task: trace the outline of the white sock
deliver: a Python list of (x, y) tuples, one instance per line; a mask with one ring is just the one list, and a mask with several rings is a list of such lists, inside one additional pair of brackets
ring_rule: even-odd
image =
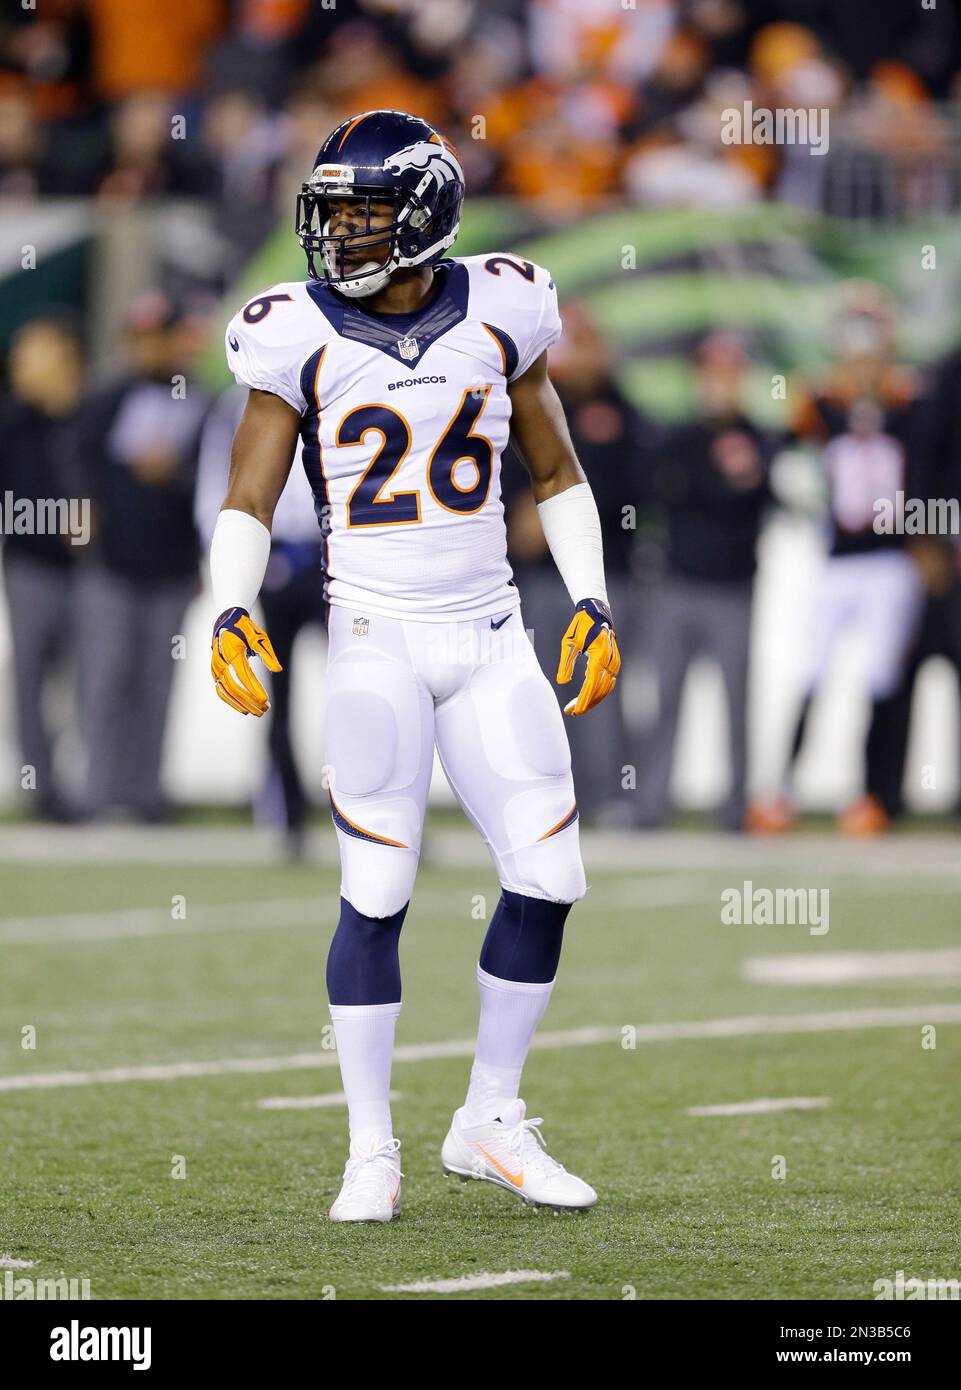
[(393, 1135), (389, 1096), (395, 1025), (402, 1005), (398, 1002), (378, 1005), (330, 1005), (343, 1087), (348, 1103), (351, 1154), (367, 1153)]
[(524, 1064), (536, 1029), (547, 1007), (554, 982), (542, 983), (509, 981), (492, 976), (478, 966), (477, 975), (480, 997), (480, 1018), (476, 1050), (465, 1107), (477, 1120), (494, 1118), (503, 1105), (517, 1098)]

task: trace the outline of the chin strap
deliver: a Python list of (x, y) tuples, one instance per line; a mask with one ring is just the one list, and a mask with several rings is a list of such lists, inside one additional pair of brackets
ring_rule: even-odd
[(331, 281), (332, 286), (347, 297), (354, 298), (367, 297), (377, 292), (385, 287), (389, 281), (392, 268), (384, 268), (380, 272), (340, 282)]
[(372, 261), (360, 267), (361, 272), (373, 271), (373, 273), (356, 274), (350, 278), (339, 280), (329, 275), (331, 268), (326, 253), (322, 251), (321, 256), (325, 271), (329, 274), (328, 283), (347, 297), (352, 298), (366, 297), (377, 292), (385, 287), (395, 266), (388, 263), (378, 271), (376, 262)]

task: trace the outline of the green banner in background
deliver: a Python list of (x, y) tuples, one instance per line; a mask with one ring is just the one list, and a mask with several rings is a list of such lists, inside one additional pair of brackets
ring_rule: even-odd
[[(961, 228), (953, 217), (930, 217), (883, 228), (830, 218), (779, 205), (765, 204), (730, 210), (618, 210), (561, 228), (547, 228), (518, 202), (480, 199), (468, 207), (454, 252), (459, 255), (516, 250), (551, 269), (562, 301), (575, 299), (588, 308), (616, 346), (615, 371), (624, 389), (641, 409), (662, 420), (684, 419), (692, 403), (691, 352), (699, 337), (715, 328), (734, 328), (743, 334), (753, 358), (750, 408), (760, 422), (778, 424), (784, 404), (771, 396), (771, 375), (814, 369), (826, 361), (826, 329), (837, 302), (839, 283), (854, 276), (877, 280), (896, 295), (902, 310), (898, 347), (908, 360), (921, 364), (935, 360), (961, 339)], [(201, 362), (205, 384), (219, 390), (230, 382), (222, 344), (222, 329), (239, 306), (273, 283), (305, 278), (304, 258), (292, 230), (285, 225), (267, 241), (223, 303), (212, 341)], [(924, 269), (934, 255), (937, 269)]]

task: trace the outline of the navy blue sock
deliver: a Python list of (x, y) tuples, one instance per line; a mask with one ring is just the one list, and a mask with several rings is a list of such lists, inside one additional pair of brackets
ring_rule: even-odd
[(548, 983), (555, 978), (562, 945), (564, 924), (572, 904), (551, 902), (503, 890), (487, 931), (479, 961), (482, 970), (497, 978), (521, 982)]
[(326, 973), (328, 996), (331, 1004), (350, 1005), (372, 1005), (398, 1002), (401, 998), (401, 981), (399, 959), (399, 937), (409, 903), (390, 917), (376, 918), (363, 916), (342, 896), (339, 921), (328, 953)]

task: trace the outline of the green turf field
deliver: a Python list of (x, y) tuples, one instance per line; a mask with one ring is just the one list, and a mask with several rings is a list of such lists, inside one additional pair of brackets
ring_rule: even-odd
[[(721, 870), (590, 872), (592, 892), (571, 918), (559, 982), (544, 1026), (551, 1034), (594, 1028), (596, 1041), (564, 1037), (532, 1053), (522, 1090), (556, 1157), (599, 1189), (599, 1206), (585, 1215), (538, 1213), (489, 1185), (444, 1178), (437, 1155), (452, 1110), (462, 1099), (470, 1059), (462, 1055), (408, 1057), (394, 1065), (395, 1117), (406, 1177), (402, 1218), (388, 1227), (332, 1227), (325, 1218), (345, 1161), (344, 1108), (263, 1109), (257, 1101), (338, 1092), (340, 1078), (324, 1045), (323, 962), (337, 907), (337, 876), (328, 869), (192, 864), (0, 863), (0, 1256), (31, 1262), (30, 1277), (89, 1277), (94, 1298), (411, 1298), (384, 1286), (520, 1270), (568, 1276), (457, 1295), (476, 1298), (544, 1299), (870, 1297), (880, 1277), (961, 1277), (960, 1034), (959, 1009), (959, 973), (817, 985), (747, 983), (741, 976), (745, 958), (780, 954), (943, 950), (958, 944), (958, 888), (905, 872), (882, 881), (853, 871), (819, 878), (831, 889), (831, 932), (815, 938), (800, 926), (723, 926), (719, 892), (729, 886), (811, 882), (811, 875), (759, 872), (746, 845), (743, 864)], [(477, 1017), (473, 971), (485, 923), (472, 915), (478, 893), (492, 909), (497, 887), (489, 870), (424, 868), (401, 941), (405, 986), (398, 1045), (469, 1041)], [(638, 1039), (626, 1048), (620, 1030), (703, 1020), (882, 1011), (913, 1006), (921, 1012), (906, 1023), (766, 1033), (747, 1023), (742, 1036)], [(210, 1062), (212, 1075), (188, 1075), (37, 1086), (45, 1075)], [(691, 1117), (687, 1109), (759, 1098), (828, 1098), (827, 1107), (724, 1117)], [(228, 1071), (219, 1062), (264, 1058), (263, 1071)], [(936, 1048), (922, 1048), (922, 1017), (936, 1021)], [(297, 1054), (316, 1054), (320, 1065), (292, 1066)], [(36, 1049), (20, 1046), (27, 1027), (36, 1028)], [(785, 1178), (771, 1177), (777, 1155), (787, 1164)], [(171, 1176), (180, 1155), (187, 1176)]]

